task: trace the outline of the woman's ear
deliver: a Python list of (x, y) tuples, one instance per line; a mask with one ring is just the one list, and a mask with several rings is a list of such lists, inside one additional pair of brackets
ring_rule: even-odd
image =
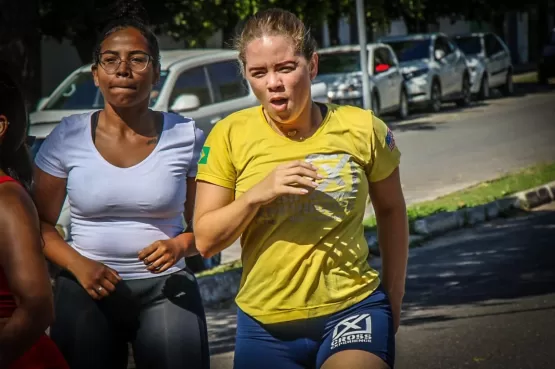
[(318, 63), (319, 57), (317, 53), (314, 53), (311, 58), (309, 65), (310, 76), (311, 80), (314, 80), (318, 73)]

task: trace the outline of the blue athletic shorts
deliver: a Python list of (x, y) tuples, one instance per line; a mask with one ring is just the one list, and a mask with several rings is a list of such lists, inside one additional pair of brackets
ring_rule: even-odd
[(303, 320), (267, 325), (261, 324), (238, 308), (236, 342), (234, 362), (234, 369), (249, 369), (253, 368), (274, 369), (297, 369), (320, 368), (329, 357), (338, 352), (346, 350), (361, 350), (369, 352), (381, 358), (393, 369), (395, 354), (395, 337), (390, 302), (381, 287), (364, 300), (347, 309), (331, 315)]

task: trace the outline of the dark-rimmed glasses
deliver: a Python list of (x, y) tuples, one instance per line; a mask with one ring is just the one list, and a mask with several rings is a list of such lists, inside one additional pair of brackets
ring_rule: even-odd
[[(114, 74), (119, 68), (122, 62), (125, 62), (119, 56), (111, 52), (106, 52), (99, 55), (99, 63), (102, 68), (109, 74)], [(152, 57), (146, 53), (142, 53), (138, 52), (130, 55), (125, 61), (130, 69), (135, 72), (140, 72), (145, 70), (148, 66), (151, 61)]]

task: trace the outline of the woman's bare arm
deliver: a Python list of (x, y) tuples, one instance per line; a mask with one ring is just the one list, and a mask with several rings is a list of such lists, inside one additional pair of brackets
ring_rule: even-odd
[(234, 201), (234, 190), (205, 182), (199, 181), (197, 184), (197, 189), (194, 218), (194, 227), (196, 246), (203, 257), (208, 258), (220, 252), (231, 245), (242, 234), (254, 217), (261, 205), (250, 201), (247, 193)]
[(370, 183), (370, 195), (375, 212), (378, 230), (378, 239), (382, 263), (382, 281), (392, 303), (396, 321), (396, 327), (399, 323), (399, 318), (402, 300), (404, 295), (408, 253), (408, 242), (409, 232), (405, 201), (400, 183), (399, 168), (395, 168), (391, 175), (383, 180)]
[(71, 268), (75, 261), (79, 259), (81, 255), (67, 244), (60, 235), (55, 227), (65, 199), (66, 193), (66, 179), (58, 178), (47, 173), (35, 166), (35, 183), (33, 196), (38, 212), (41, 223), (42, 236), (45, 243), (44, 252), (48, 260), (58, 266), (71, 272)]
[(0, 331), (0, 367), (7, 367), (7, 364), (20, 356), (31, 347), (44, 332), (53, 320), (53, 305), (52, 290), (46, 264), (42, 250), (38, 216), (31, 198), (20, 186), (14, 183), (8, 183), (0, 186), (0, 253), (0, 265), (7, 279), (9, 287), (17, 302), (17, 308)]

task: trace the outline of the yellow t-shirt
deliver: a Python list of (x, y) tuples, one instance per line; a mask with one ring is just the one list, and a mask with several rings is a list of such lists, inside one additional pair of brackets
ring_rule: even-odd
[(308, 195), (293, 195), (283, 196), (261, 208), (241, 237), (243, 272), (236, 303), (246, 313), (265, 324), (322, 316), (342, 310), (364, 299), (376, 289), (380, 282), (378, 273), (367, 264), (368, 245), (364, 236), (362, 223), (368, 194), (368, 181), (378, 181), (387, 178), (399, 164), (400, 154), (389, 128), (370, 111), (355, 107), (327, 104), (328, 110), (323, 122), (313, 136), (301, 142), (291, 140), (275, 132), (266, 121), (260, 106), (236, 112), (216, 124), (208, 136), (199, 162), (197, 179), (233, 189), (237, 198), (263, 179), (279, 164), (295, 160), (305, 160), (314, 164), (323, 178), (316, 190)]

